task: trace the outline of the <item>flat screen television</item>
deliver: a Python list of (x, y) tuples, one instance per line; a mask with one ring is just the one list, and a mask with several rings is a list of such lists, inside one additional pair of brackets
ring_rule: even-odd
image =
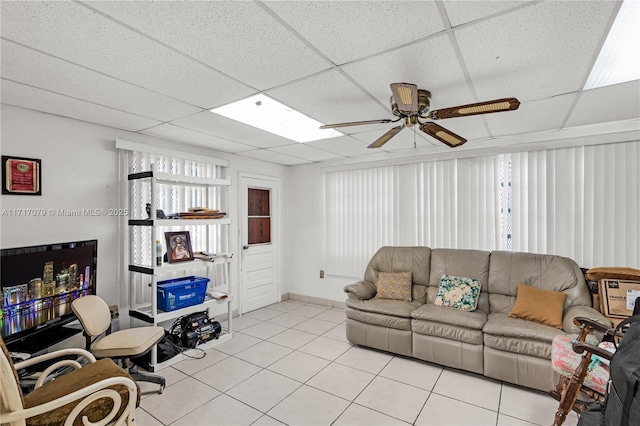
[(0, 280), (2, 295), (1, 303), (0, 334), (10, 350), (33, 353), (41, 350), (79, 331), (65, 330), (63, 326), (76, 319), (70, 305), (74, 299), (96, 293), (97, 240), (82, 241), (4, 249), (0, 249)]

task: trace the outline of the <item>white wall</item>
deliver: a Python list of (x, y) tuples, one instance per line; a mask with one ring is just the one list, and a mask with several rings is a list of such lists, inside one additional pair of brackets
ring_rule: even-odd
[[(124, 221), (121, 217), (64, 217), (48, 215), (44, 217), (10, 216), (8, 211), (14, 209), (108, 209), (119, 208), (121, 184), (127, 171), (119, 171), (119, 154), (115, 147), (116, 138), (229, 160), (232, 188), (230, 193), (231, 251), (240, 256), (238, 219), (239, 203), (238, 193), (239, 173), (244, 172), (280, 178), (284, 189), (287, 179), (288, 167), (202, 148), (179, 144), (175, 142), (6, 105), (1, 106), (2, 123), (0, 148), (1, 154), (42, 159), (42, 196), (4, 195), (0, 196), (0, 208), (5, 214), (0, 217), (0, 243), (2, 248), (26, 246), (86, 239), (98, 239), (98, 256), (97, 281), (98, 293), (110, 304), (121, 304), (126, 299), (126, 289), (120, 281), (118, 272), (124, 267), (121, 253), (120, 238)], [(285, 234), (280, 240), (286, 241), (288, 213), (286, 191), (280, 191), (281, 218)], [(237, 293), (240, 271), (240, 262), (233, 262), (232, 277)], [(288, 267), (286, 244), (282, 244), (282, 271)], [(288, 293), (286, 280), (282, 280), (282, 293)]]
[(292, 231), (289, 237), (288, 249), (290, 254), (287, 278), (290, 293), (338, 301), (344, 301), (346, 297), (342, 289), (344, 285), (352, 281), (332, 276), (326, 276), (320, 279), (320, 270), (326, 270), (325, 257), (324, 213), (325, 209), (323, 179), (320, 165), (316, 163), (311, 165), (295, 166), (290, 168), (287, 192), (289, 196), (289, 225)]

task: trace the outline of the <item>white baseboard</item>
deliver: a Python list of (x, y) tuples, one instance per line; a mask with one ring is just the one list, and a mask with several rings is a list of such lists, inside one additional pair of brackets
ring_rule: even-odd
[(336, 301), (328, 299), (308, 296), (291, 293), (287, 293), (282, 295), (282, 300), (290, 300), (313, 304), (318, 305), (342, 309), (346, 309), (346, 304), (342, 301)]

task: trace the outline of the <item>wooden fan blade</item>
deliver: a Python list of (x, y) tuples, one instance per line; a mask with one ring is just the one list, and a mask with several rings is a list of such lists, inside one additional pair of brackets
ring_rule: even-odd
[(399, 120), (383, 119), (380, 120), (359, 121), (355, 122), (349, 122), (333, 124), (328, 124), (320, 126), (320, 129), (326, 129), (353, 126), (370, 124), (385, 123), (391, 123)]
[(400, 112), (408, 114), (413, 114), (418, 112), (418, 90), (416, 84), (402, 83), (394, 83), (390, 85), (394, 99)]
[(452, 132), (432, 122), (424, 123), (420, 128), (422, 131), (443, 143), (453, 148), (457, 147), (465, 143), (467, 140)]
[(471, 104), (431, 111), (428, 116), (432, 119), (442, 119), (466, 116), (516, 110), (520, 106), (520, 102), (515, 98), (504, 98), (495, 100)]
[(389, 140), (402, 130), (405, 126), (403, 124), (402, 126), (398, 126), (391, 129), (367, 147), (370, 148), (379, 148), (389, 141)]

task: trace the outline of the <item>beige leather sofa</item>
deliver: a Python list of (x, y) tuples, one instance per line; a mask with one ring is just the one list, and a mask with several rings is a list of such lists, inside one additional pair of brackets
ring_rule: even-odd
[[(559, 256), (512, 252), (447, 249), (431, 249), (427, 247), (382, 247), (372, 258), (367, 266), (363, 280), (345, 287), (348, 297), (346, 301), (346, 332), (348, 340), (356, 344), (383, 350), (485, 375), (492, 378), (545, 391), (552, 389), (557, 380), (550, 363), (552, 339), (559, 333), (576, 334), (577, 330), (572, 321), (575, 316), (585, 316), (610, 325), (607, 319), (591, 307), (591, 298), (580, 269), (573, 260)], [(562, 330), (537, 323), (507, 316), (515, 302), (519, 282), (542, 289), (564, 292), (567, 296), (564, 306)], [(468, 312), (437, 306), (433, 304), (443, 274), (477, 279), (482, 284), (476, 311)], [(412, 302), (375, 298), (379, 272), (412, 272)]]

